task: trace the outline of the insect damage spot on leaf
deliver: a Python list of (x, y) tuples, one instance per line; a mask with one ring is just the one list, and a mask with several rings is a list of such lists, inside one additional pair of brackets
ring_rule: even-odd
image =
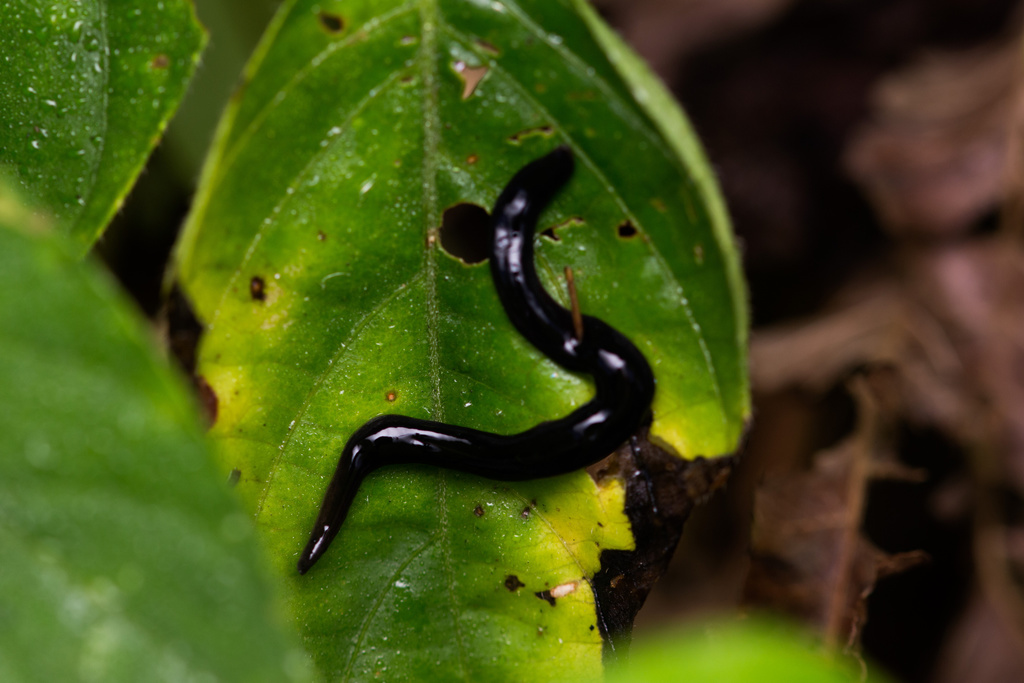
[(454, 63), (453, 68), (463, 82), (463, 89), (461, 97), (464, 100), (468, 99), (473, 94), (477, 87), (488, 71), (488, 67), (482, 66), (469, 66), (463, 61), (459, 60)]
[(490, 246), (490, 214), (480, 206), (469, 203), (460, 203), (446, 209), (442, 217), (442, 224), (439, 230), (441, 246), (446, 252), (467, 264), (473, 264), (485, 261), (488, 257)]
[(216, 421), (218, 413), (218, 399), (216, 393), (203, 376), (195, 376), (195, 384), (199, 399), (206, 421), (207, 427), (212, 426)]
[(482, 517), (485, 513), (484, 509), (481, 505), (477, 505), (474, 509), (473, 511), (474, 515), (478, 517)]
[(508, 138), (509, 142), (515, 145), (520, 145), (524, 139), (536, 136), (548, 138), (554, 134), (553, 126), (547, 125), (536, 127), (522, 130), (512, 135)]
[(520, 517), (524, 519), (528, 519), (530, 516), (531, 512), (531, 508), (529, 506), (525, 506), (527, 507), (524, 507), (520, 514)]
[(514, 592), (526, 585), (520, 581), (516, 575), (508, 575), (505, 580), (504, 584), (507, 590)]
[(170, 62), (168, 55), (161, 53), (154, 56), (150, 63), (150, 68), (157, 70), (161, 70), (165, 69), (169, 66)]
[(550, 590), (551, 597), (557, 599), (574, 593), (578, 587), (578, 581), (571, 581), (555, 587)]
[(389, 402), (394, 402), (397, 398), (397, 393), (395, 390), (391, 390), (386, 393), (386, 400)]
[(551, 590), (543, 590), (545, 591), (535, 592), (535, 596), (549, 603), (552, 607), (556, 607), (556, 599)]
[(266, 296), (264, 280), (259, 276), (253, 276), (250, 281), (250, 288), (249, 288), (251, 299), (258, 301), (264, 301)]
[(236, 468), (231, 470), (228, 477), (228, 486), (232, 487), (236, 486), (240, 480), (241, 474), (241, 470)]
[(629, 239), (635, 237), (638, 233), (638, 231), (631, 221), (627, 220), (617, 226), (618, 236), (623, 239)]
[(561, 240), (557, 233), (559, 230), (576, 226), (583, 225), (584, 221), (581, 217), (573, 216), (557, 224), (545, 229), (540, 232), (541, 235), (546, 237), (556, 242), (562, 241)]
[(342, 17), (338, 15), (322, 11), (318, 14), (318, 18), (322, 27), (329, 33), (334, 34), (340, 33), (344, 28), (344, 21)]

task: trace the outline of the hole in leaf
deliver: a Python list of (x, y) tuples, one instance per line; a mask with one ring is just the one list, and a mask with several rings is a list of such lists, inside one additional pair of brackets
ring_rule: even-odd
[(461, 97), (464, 100), (468, 99), (473, 93), (488, 71), (488, 67), (482, 66), (468, 66), (464, 61), (458, 60), (453, 67), (455, 71), (460, 77), (463, 82), (463, 89)]
[(263, 279), (259, 276), (252, 276), (250, 283), (250, 294), (252, 299), (258, 301), (264, 301), (266, 296), (265, 283)]
[(546, 137), (550, 137), (553, 135), (554, 131), (553, 127), (549, 125), (542, 126), (526, 129), (514, 134), (508, 138), (510, 143), (517, 145), (521, 144), (524, 139), (535, 136)]
[(319, 20), (323, 28), (329, 33), (335, 34), (341, 32), (344, 27), (344, 21), (341, 16), (322, 11), (318, 15)]
[(488, 258), (490, 247), (491, 219), (489, 213), (480, 206), (469, 203), (459, 203), (445, 210), (442, 217), (442, 224), (439, 231), (441, 247), (449, 254), (468, 264), (480, 263)]
[(638, 233), (637, 228), (628, 220), (626, 220), (617, 227), (618, 236), (623, 239), (629, 239), (635, 237)]
[(584, 220), (577, 216), (573, 216), (540, 232), (541, 235), (556, 242), (562, 241), (561, 240), (556, 231), (560, 230), (564, 228), (568, 228), (584, 224)]
[(525, 586), (519, 579), (516, 575), (508, 575), (505, 580), (504, 585), (511, 593)]
[(535, 596), (541, 599), (547, 601), (553, 608), (556, 604), (556, 598), (552, 594), (550, 590), (544, 590), (546, 591), (536, 592)]

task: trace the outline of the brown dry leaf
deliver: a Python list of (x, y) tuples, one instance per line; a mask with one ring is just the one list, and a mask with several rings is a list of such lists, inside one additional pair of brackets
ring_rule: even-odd
[(1021, 107), (1021, 37), (1015, 34), (1014, 39), (964, 52), (933, 52), (883, 79), (874, 87), (872, 120), (853, 137), (846, 152), (845, 165), (851, 177), (863, 187), (885, 225), (894, 233), (945, 236), (965, 233), (978, 218), (996, 207), (1004, 197), (1011, 150), (1011, 138), (1024, 122), (1024, 111)]
[[(752, 384), (761, 391), (776, 391), (791, 385), (819, 392), (835, 385), (856, 368), (871, 368), (867, 378), (883, 414), (942, 431), (959, 444), (970, 457), (972, 494), (968, 495), (975, 523), (975, 562), (980, 592), (1001, 614), (1002, 638), (1024, 643), (1024, 566), (1017, 527), (1001, 500), (1019, 499), (1024, 491), (1024, 249), (1011, 238), (998, 235), (965, 243), (907, 250), (888, 273), (853, 287), (839, 297), (834, 312), (806, 324), (756, 334), (752, 351)], [(789, 485), (820, 488), (811, 494), (794, 490), (777, 494), (785, 498), (808, 495), (806, 515), (813, 513), (826, 518), (823, 505), (814, 503), (831, 489), (835, 500), (844, 480), (825, 477), (819, 462), (807, 480)], [(827, 458), (855, 464), (864, 451), (863, 436), (856, 435)], [(819, 588), (834, 580), (835, 569), (825, 555), (806, 575), (822, 577)], [(973, 650), (987, 645), (967, 642), (972, 636), (967, 633), (955, 669), (978, 656)], [(865, 552), (861, 547), (853, 554), (859, 559)], [(824, 536), (825, 547), (837, 541)], [(857, 620), (853, 608), (847, 622)]]
[(765, 607), (796, 617), (818, 629), (829, 646), (855, 647), (866, 616), (865, 601), (879, 579), (904, 570), (927, 559), (920, 551), (889, 555), (874, 547), (860, 532), (867, 488), (871, 478), (893, 474), (902, 478), (914, 475), (895, 465), (882, 449), (878, 408), (865, 380), (850, 383), (860, 411), (860, 423), (855, 433), (835, 448), (818, 454), (810, 471), (769, 475), (756, 493), (751, 548), (752, 560), (743, 599), (748, 606)]
[(914, 423), (938, 428), (965, 446), (1000, 454), (998, 469), (1024, 491), (1024, 343), (1024, 251), (1014, 242), (999, 237), (976, 240), (968, 244), (919, 249), (905, 254), (893, 272), (853, 286), (839, 296), (834, 311), (806, 323), (755, 332), (752, 348), (752, 382), (759, 391), (773, 392), (792, 385), (819, 392), (835, 385), (856, 368), (886, 366), (891, 372), (871, 374), (887, 409), (895, 411)]

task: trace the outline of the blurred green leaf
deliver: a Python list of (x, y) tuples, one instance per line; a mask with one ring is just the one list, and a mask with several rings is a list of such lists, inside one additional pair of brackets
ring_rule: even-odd
[(213, 472), (206, 444), (184, 385), (155, 353), (150, 336), (121, 296), (91, 265), (74, 262), (46, 231), (14, 229), (30, 213), (0, 187), (0, 559), (0, 681), (294, 681), (303, 673), (304, 655), (287, 645), (268, 597), (270, 592), (248, 519)]
[(861, 669), (849, 658), (828, 653), (807, 634), (790, 625), (763, 618), (752, 618), (740, 621), (711, 623), (699, 628), (652, 634), (634, 639), (629, 655), (609, 668), (606, 683), (676, 683), (680, 681), (713, 681), (717, 683), (750, 683), (754, 681), (789, 683), (883, 683), (889, 679), (873, 669), (866, 678)]
[[(226, 113), (178, 252), (178, 278), (206, 328), (197, 369), (217, 397), (218, 417), (212, 429), (225, 474), (234, 469), (290, 596), (293, 614), (322, 671), (334, 679), (364, 679), (386, 671), (397, 678), (475, 680), (591, 680), (601, 677), (601, 642), (590, 584), (602, 550), (633, 547), (619, 482), (600, 488), (584, 473), (512, 486), (428, 468), (392, 469), (371, 477), (330, 553), (304, 578), (293, 570), (340, 449), (360, 423), (389, 411), (511, 434), (567, 412), (591, 397), (588, 381), (553, 364), (516, 334), (499, 304), (485, 263), (467, 264), (449, 254), (441, 227), (447, 209), (464, 202), (488, 208), (516, 169), (560, 144), (569, 144), (578, 162), (575, 177), (542, 218), (537, 259), (547, 288), (568, 306), (562, 267), (572, 265), (583, 311), (619, 327), (647, 354), (659, 378), (652, 438), (685, 458), (732, 452), (749, 411), (746, 375), (746, 308), (730, 232), (708, 169), (677, 108), (664, 98), (656, 115), (633, 92), (653, 92), (653, 78), (616, 48), (581, 3), (431, 1), (418, 3), (296, 0), (283, 7), (247, 69), (243, 89)], [(535, 594), (560, 586), (567, 592), (552, 605)]]
[(41, 3), (30, 0), (10, 0), (0, 4), (0, 52), (4, 56), (0, 74), (0, 168), (14, 177), (32, 202), (53, 216), (60, 231), (70, 236), (76, 253), (84, 253), (99, 236), (127, 193), (183, 95), (205, 39), (188, 0), (132, 1), (84, 0), (80, 2)]

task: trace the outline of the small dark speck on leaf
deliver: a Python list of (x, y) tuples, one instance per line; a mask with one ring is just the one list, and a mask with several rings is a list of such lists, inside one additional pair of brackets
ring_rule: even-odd
[(203, 376), (196, 376), (194, 380), (200, 402), (205, 416), (207, 420), (207, 427), (212, 426), (216, 421), (218, 413), (218, 397), (212, 388)]
[(516, 575), (508, 575), (505, 580), (504, 584), (507, 590), (513, 592), (525, 586), (519, 579)]
[(634, 237), (638, 234), (637, 228), (633, 225), (631, 221), (626, 220), (617, 227), (618, 235), (620, 238), (627, 239)]
[(169, 66), (170, 62), (168, 55), (161, 53), (154, 56), (150, 64), (152, 69), (165, 69)]
[(477, 505), (474, 509), (473, 511), (474, 515), (478, 517), (482, 517), (485, 513), (484, 509), (481, 505)]
[(327, 239), (327, 235), (322, 231), (318, 231), (317, 234), (317, 239), (320, 241), (324, 241)]
[(397, 392), (395, 390), (391, 390), (386, 393), (386, 397), (387, 401), (392, 402), (396, 400), (397, 396)]
[(490, 248), (490, 214), (480, 206), (469, 203), (459, 203), (445, 210), (442, 217), (442, 224), (439, 231), (441, 246), (446, 252), (468, 264), (480, 263), (487, 259)]
[(329, 33), (338, 33), (342, 31), (344, 27), (344, 21), (342, 17), (337, 15), (321, 11), (318, 16), (320, 22), (323, 28)]
[(526, 519), (530, 517), (531, 510), (529, 506), (525, 506), (527, 507), (524, 507), (520, 514), (520, 516), (524, 519)]
[(228, 482), (229, 486), (233, 487), (237, 485), (240, 479), (241, 475), (241, 470), (236, 468), (231, 470), (228, 477)]
[(595, 630), (595, 625), (591, 624), (593, 625), (590, 625), (589, 630), (591, 631)]
[(250, 283), (250, 294), (252, 299), (258, 301), (264, 301), (266, 293), (265, 290), (265, 281), (259, 276), (252, 276)]
[(549, 603), (553, 608), (556, 604), (556, 599), (552, 595), (550, 590), (543, 590), (545, 591), (536, 592), (535, 596)]

